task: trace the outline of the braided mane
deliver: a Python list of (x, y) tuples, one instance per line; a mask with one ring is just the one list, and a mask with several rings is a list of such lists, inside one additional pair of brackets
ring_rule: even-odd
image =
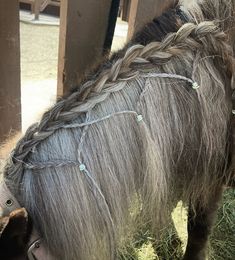
[(140, 73), (149, 71), (159, 64), (159, 66), (168, 62), (174, 57), (181, 55), (185, 51), (189, 49), (193, 51), (207, 50), (210, 43), (210, 49), (207, 53), (218, 53), (230, 69), (232, 61), (228, 58), (230, 53), (226, 43), (227, 37), (214, 22), (202, 22), (198, 24), (188, 23), (182, 26), (177, 32), (169, 34), (162, 42), (151, 42), (145, 46), (138, 44), (129, 47), (123, 57), (116, 60), (111, 67), (101, 72), (95, 80), (88, 81), (79, 87), (78, 91), (69, 96), (65, 99), (61, 99), (53, 108), (44, 114), (40, 122), (30, 127), (23, 138), (18, 144), (13, 153), (14, 168), (17, 172), (21, 168), (25, 158), (34, 148), (38, 144), (53, 134), (57, 130), (67, 123), (75, 119), (81, 115), (88, 112), (93, 109), (96, 105), (105, 100), (114, 92), (122, 89), (125, 85), (120, 83), (131, 80), (138, 77)]

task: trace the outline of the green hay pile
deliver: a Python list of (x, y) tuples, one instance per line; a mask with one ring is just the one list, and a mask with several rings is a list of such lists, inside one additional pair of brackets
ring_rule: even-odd
[[(178, 236), (177, 232), (172, 222), (172, 225), (162, 231), (160, 236), (157, 241), (154, 235), (148, 230), (147, 226), (138, 228), (138, 232), (132, 236), (122, 249), (119, 255), (119, 260), (178, 260), (182, 259), (183, 253), (182, 247), (184, 247)], [(210, 239), (209, 256), (208, 260), (235, 260), (235, 189), (229, 189), (224, 192), (223, 199), (218, 214), (217, 221)], [(179, 235), (184, 243), (186, 243), (186, 238), (185, 234), (186, 230), (186, 212), (181, 213), (182, 206), (178, 205), (176, 212), (173, 216)]]
[(153, 237), (156, 237), (146, 228), (139, 229), (138, 233), (135, 234), (134, 239), (130, 243), (126, 244), (126, 247), (119, 252), (119, 259), (122, 260), (178, 260), (182, 259), (183, 252), (182, 249), (182, 244), (178, 236), (174, 226), (173, 227), (173, 223), (171, 226), (161, 231), (161, 234), (157, 240)]
[(210, 239), (210, 243), (209, 258), (211, 260), (235, 260), (235, 189), (230, 189), (225, 191), (223, 197), (223, 201), (222, 205), (219, 210), (216, 224)]
[[(137, 196), (132, 205), (130, 210), (132, 219), (131, 223), (125, 231), (125, 235), (120, 242), (119, 246), (118, 259), (121, 260), (177, 260), (182, 259), (182, 243), (178, 237), (173, 221), (170, 218), (168, 226), (169, 227), (155, 233), (150, 231), (149, 224), (147, 218), (145, 224), (142, 223), (142, 219), (143, 219), (141, 202)], [(177, 218), (181, 215), (181, 211), (175, 213), (173, 218)]]

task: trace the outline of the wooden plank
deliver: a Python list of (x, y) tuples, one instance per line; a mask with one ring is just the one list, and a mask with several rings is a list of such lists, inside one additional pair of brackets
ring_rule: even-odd
[(149, 22), (154, 18), (161, 15), (165, 10), (171, 6), (173, 6), (179, 0), (131, 0), (131, 3), (129, 20), (128, 39), (131, 39), (133, 35), (143, 27), (143, 25)]
[(122, 20), (128, 22), (129, 20), (130, 10), (131, 4), (131, 0), (124, 0), (123, 5), (122, 16)]
[(77, 85), (83, 76), (85, 71), (90, 68), (99, 60), (103, 53), (103, 48), (106, 36), (108, 26), (109, 16), (112, 1), (108, 0), (97, 1), (97, 0), (65, 0), (61, 2), (61, 15), (60, 19), (61, 23), (60, 28), (59, 58), (58, 71), (58, 82), (57, 93), (59, 97), (64, 93), (68, 92), (69, 89)]
[(39, 18), (40, 11), (41, 5), (43, 0), (34, 0), (34, 3), (33, 8), (34, 8), (33, 12), (35, 15), (35, 20), (38, 20)]
[(19, 29), (19, 4), (18, 0), (1, 0), (0, 3), (0, 69), (1, 80), (0, 81), (0, 141), (3, 141), (13, 131), (17, 131), (21, 129), (21, 102), (20, 79), (20, 52)]

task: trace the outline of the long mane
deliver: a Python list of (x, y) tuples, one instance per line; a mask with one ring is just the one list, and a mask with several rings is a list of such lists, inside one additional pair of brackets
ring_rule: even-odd
[[(89, 78), (68, 96), (60, 99), (53, 108), (46, 112), (39, 123), (32, 126), (18, 144), (5, 170), (5, 180), (10, 190), (27, 210), (53, 256), (57, 259), (116, 259), (116, 247), (121, 245), (133, 228), (137, 218), (144, 223), (152, 223), (153, 231), (161, 227), (164, 220), (178, 199), (182, 199), (186, 203), (191, 199), (192, 204), (199, 200), (203, 204), (207, 204), (207, 198), (217, 184), (225, 181), (228, 161), (228, 131), (231, 114), (230, 87), (231, 52), (227, 44), (227, 36), (216, 23), (207, 21), (201, 13), (195, 23), (193, 12), (183, 13), (178, 7), (169, 11), (142, 29), (125, 48), (99, 67), (94, 76)], [(193, 89), (193, 83), (197, 83), (199, 88)]]

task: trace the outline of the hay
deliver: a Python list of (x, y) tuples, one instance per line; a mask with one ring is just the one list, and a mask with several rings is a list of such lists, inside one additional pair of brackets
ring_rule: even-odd
[(128, 243), (124, 249), (123, 247), (120, 253), (119, 251), (119, 260), (178, 260), (182, 259), (183, 253), (182, 247), (182, 243), (178, 237), (178, 235), (173, 223), (167, 228), (166, 228), (160, 232), (160, 236), (157, 238), (154, 234), (150, 232), (147, 226), (140, 228), (136, 234), (134, 235), (133, 240)]
[(210, 241), (209, 260), (231, 260), (235, 259), (235, 189), (230, 189), (225, 191), (223, 197), (223, 203), (219, 210), (216, 224), (213, 232), (211, 236)]
[[(138, 232), (130, 240), (122, 250), (119, 257), (120, 260), (177, 260), (182, 259), (183, 252), (182, 248), (182, 244), (178, 236), (178, 235), (173, 223), (167, 228), (162, 231), (160, 236), (158, 239), (148, 230), (147, 226), (138, 228)], [(210, 239), (209, 256), (208, 260), (231, 260), (235, 259), (235, 189), (229, 189), (224, 192), (222, 203), (218, 213), (217, 221)]]

